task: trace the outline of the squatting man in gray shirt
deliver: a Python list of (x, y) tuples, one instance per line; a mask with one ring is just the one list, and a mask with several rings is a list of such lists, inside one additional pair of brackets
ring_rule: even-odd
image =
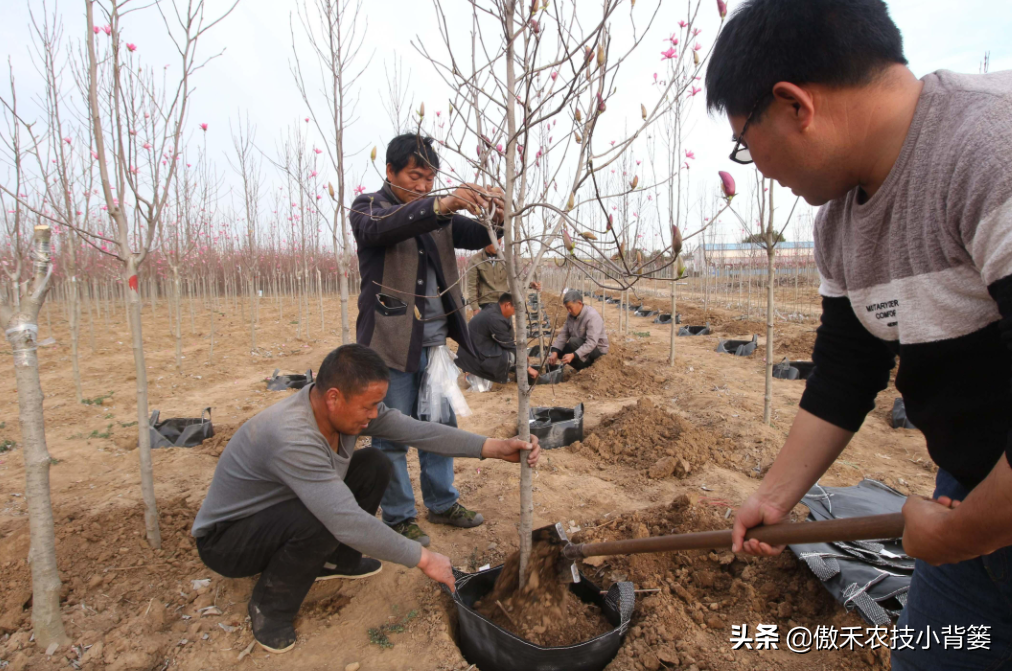
[(524, 450), (529, 465), (536, 466), (540, 450), (536, 436), (529, 442), (488, 438), (437, 423), (415, 420), (383, 405), (389, 381), (388, 367), (376, 352), (361, 345), (349, 344), (332, 351), (322, 363), (315, 383), (271, 406), (244, 423), (227, 444), (192, 529), (201, 559), (209, 568), (229, 578), (259, 575), (248, 606), (254, 638), (264, 649), (278, 654), (295, 647), (294, 618), (314, 581), (337, 578), (358, 579), (379, 573), (383, 560), (421, 569), (429, 578), (453, 588), (454, 580), (450, 560), (397, 533), (375, 516), (391, 475), (391, 461), (373, 446), (355, 451), (356, 437), (362, 434), (411, 445), (418, 449), (451, 457), (495, 458), (518, 464)]

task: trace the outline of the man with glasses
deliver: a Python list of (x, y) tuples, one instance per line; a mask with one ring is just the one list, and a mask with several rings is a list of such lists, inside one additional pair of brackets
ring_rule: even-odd
[(901, 362), (896, 381), (912, 422), (923, 431), (931, 457), (939, 467), (933, 500), (911, 496), (904, 507), (904, 549), (917, 560), (908, 600), (898, 624), (921, 636), (940, 635), (944, 627), (989, 628), (989, 650), (923, 644), (892, 652), (893, 669), (998, 669), (1012, 664), (1012, 391), (1012, 169), (1012, 74), (966, 75), (939, 70), (918, 80), (906, 66), (901, 36), (881, 0), (746, 0), (729, 20), (717, 40), (706, 77), (708, 109), (726, 112), (734, 133), (733, 161), (751, 164), (820, 209), (815, 226), (815, 253), (822, 280), (823, 313), (813, 355), (815, 365), (786, 443), (758, 490), (739, 507), (734, 524), (734, 550), (769, 556), (783, 549), (743, 538), (747, 528), (781, 521), (839, 456), (874, 405), (876, 394), (887, 386), (897, 354)]

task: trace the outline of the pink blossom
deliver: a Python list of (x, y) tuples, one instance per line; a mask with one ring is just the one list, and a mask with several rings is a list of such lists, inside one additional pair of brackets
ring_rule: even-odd
[(683, 28), (687, 27), (688, 23), (684, 20), (680, 20), (678, 23), (679, 26)]
[(207, 123), (201, 123), (200, 126), (201, 130), (206, 132), (208, 125)]
[(550, 75), (552, 80), (555, 81), (557, 80), (558, 76), (558, 72), (556, 71), (552, 71), (551, 75)]
[(186, 165), (187, 168), (191, 167), (191, 165), (192, 164), (188, 163)]
[(146, 150), (150, 150), (151, 149), (151, 145), (149, 143), (145, 142), (142, 147)]
[(98, 26), (93, 26), (93, 31), (96, 35), (97, 34), (101, 31), (101, 28)]
[(314, 148), (314, 152), (317, 154), (321, 154), (322, 152), (322, 150), (318, 148)]
[(317, 195), (316, 198), (318, 200), (322, 199), (322, 195)]
[(691, 88), (690, 97), (696, 95), (702, 91), (702, 89), (698, 87), (692, 86)]
[(111, 35), (112, 30), (111, 25), (106, 25), (102, 27), (102, 31), (108, 36)]
[(310, 177), (316, 177), (318, 174), (318, 172), (314, 170), (314, 171), (311, 172)]
[(307, 117), (303, 120), (307, 123), (309, 123), (311, 118)]
[(686, 158), (691, 159), (695, 159), (695, 155), (693, 151), (689, 150), (685, 150), (685, 152)]
[(132, 43), (127, 43), (126, 46), (129, 51), (132, 52), (136, 51), (136, 45)]
[(130, 165), (129, 170), (132, 174), (138, 174), (138, 169), (132, 165)]
[(502, 153), (503, 151), (503, 145), (500, 143), (496, 145), (496, 148), (497, 152)]
[(72, 143), (72, 139), (69, 137), (62, 138), (66, 144), (71, 145)]
[(677, 46), (679, 43), (679, 39), (676, 35), (678, 34), (676, 33), (672, 33), (672, 35), (668, 38), (665, 40), (670, 42), (672, 46)]
[(725, 0), (716, 0), (719, 15), (723, 20), (726, 16), (727, 12), (727, 6)]
[(365, 187), (361, 185), (360, 185), (356, 187), (355, 186), (354, 192), (356, 195), (360, 195), (364, 193), (365, 189)]
[(641, 163), (641, 160), (636, 160), (636, 164), (638, 167)]
[(701, 29), (696, 28), (692, 30), (692, 35), (695, 36), (699, 35), (702, 32)]
[(662, 60), (669, 60), (673, 59), (677, 57), (677, 51), (672, 47), (667, 50), (662, 52)]
[(441, 116), (441, 111), (436, 111), (436, 114), (437, 118)]
[(658, 79), (658, 73), (654, 72), (653, 75), (654, 82), (656, 83)]
[(702, 49), (702, 47), (700, 43), (696, 42), (693, 48), (694, 51), (698, 51)]

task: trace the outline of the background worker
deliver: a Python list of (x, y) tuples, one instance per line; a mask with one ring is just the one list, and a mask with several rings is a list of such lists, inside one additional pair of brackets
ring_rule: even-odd
[(583, 304), (583, 294), (577, 290), (569, 290), (563, 297), (564, 305), (568, 313), (567, 319), (552, 344), (551, 352), (547, 361), (548, 365), (556, 365), (560, 359), (563, 364), (568, 364), (578, 371), (591, 366), (600, 357), (608, 353), (609, 344), (603, 319), (593, 306)]
[(909, 594), (897, 627), (928, 637), (946, 627), (989, 626), (990, 648), (970, 650), (937, 645), (896, 648), (891, 655), (893, 669), (1007, 669), (1012, 658), (1012, 391), (1012, 170), (1012, 72), (967, 76), (939, 70), (918, 80), (906, 66), (900, 34), (881, 0), (748, 0), (733, 14), (718, 37), (706, 77), (708, 108), (726, 112), (736, 140), (731, 159), (754, 166), (814, 205), (821, 205), (814, 228), (815, 257), (821, 275), (822, 317), (813, 352), (814, 368), (786, 443), (756, 492), (739, 507), (734, 524), (734, 549), (767, 556), (783, 550), (743, 537), (749, 527), (780, 522), (840, 455), (887, 384), (897, 353), (901, 361), (896, 381), (911, 421), (923, 431), (931, 457), (939, 467), (933, 499), (910, 496), (904, 507), (904, 551), (917, 559)]
[[(458, 353), (457, 365), (463, 370), (485, 379), (501, 383), (508, 383), (509, 375), (516, 366), (516, 344), (513, 325), (511, 320), (515, 312), (512, 295), (504, 292), (496, 303), (486, 304), (483, 309), (470, 320), (468, 327), (475, 355), (464, 352)], [(527, 372), (529, 381), (533, 383), (538, 376), (538, 370), (528, 365)]]
[[(466, 273), (466, 294), (469, 305), (476, 306), (480, 310), (488, 305), (497, 303), (501, 295), (510, 292), (509, 283), (505, 262), (499, 259), (496, 253), (496, 245), (490, 244), (469, 258)], [(541, 291), (541, 283), (532, 281), (529, 286), (536, 291)], [(497, 244), (502, 245), (501, 237)]]

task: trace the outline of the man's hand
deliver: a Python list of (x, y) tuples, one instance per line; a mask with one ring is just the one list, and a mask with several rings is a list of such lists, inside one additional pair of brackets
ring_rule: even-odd
[(485, 191), (478, 185), (471, 183), (465, 183), (455, 189), (451, 195), (442, 197), (438, 201), (438, 206), (440, 213), (453, 213), (462, 210), (466, 210), (476, 216), (482, 209), (488, 209), (490, 200)]
[(493, 187), (486, 193), (491, 196), (490, 200), (495, 207), (495, 213), (493, 219), (494, 223), (498, 224), (502, 224), (504, 220), (504, 193), (502, 189), (498, 187)]
[(952, 532), (957, 521), (954, 517), (954, 512), (961, 502), (944, 496), (932, 499), (910, 496), (902, 508), (904, 519), (903, 549), (910, 556), (924, 561), (935, 566), (963, 561), (979, 555), (972, 552), (967, 552), (965, 543)]
[(754, 539), (744, 540), (746, 530), (761, 524), (767, 525), (776, 524), (786, 518), (790, 510), (782, 510), (774, 503), (757, 494), (752, 494), (739, 508), (735, 516), (732, 533), (732, 551), (770, 557), (779, 554), (785, 546), (772, 546)]
[(448, 557), (431, 551), (423, 547), (420, 562), (416, 565), (425, 575), (437, 582), (446, 585), (453, 593), (455, 590), (455, 579), (453, 574), (451, 562)]
[(568, 353), (570, 354), (565, 354), (562, 358), (562, 363), (565, 364), (569, 364), (573, 361), (575, 357), (575, 353)]
[(541, 291), (542, 289), (542, 285), (540, 282), (532, 281), (530, 284), (530, 288), (535, 290), (536, 291)]
[(558, 361), (558, 353), (552, 350), (546, 362), (550, 365), (555, 365)]
[(535, 467), (540, 457), (540, 448), (537, 436), (531, 435), (529, 444), (517, 438), (505, 439), (499, 439), (487, 438), (482, 448), (482, 455), (486, 458), (494, 458), (513, 463), (519, 463), (521, 451), (529, 451), (527, 462), (529, 466)]
[(527, 370), (529, 375), (533, 378), (536, 379), (539, 375), (539, 371), (533, 367), (529, 366)]

